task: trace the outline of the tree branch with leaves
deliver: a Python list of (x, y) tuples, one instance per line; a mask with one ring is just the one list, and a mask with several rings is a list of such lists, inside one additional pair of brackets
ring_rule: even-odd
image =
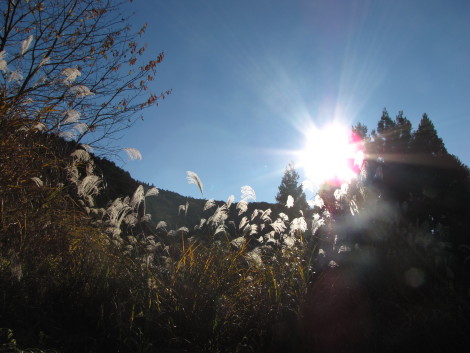
[(109, 141), (121, 131), (129, 127), (141, 116), (140, 112), (145, 108), (155, 105), (169, 94), (171, 90), (156, 93), (149, 90), (149, 83), (155, 79), (158, 65), (163, 61), (164, 53), (160, 53), (148, 60), (147, 45), (141, 45), (138, 41), (146, 29), (146, 25), (134, 32), (129, 24), (131, 18), (122, 14), (123, 2), (110, 0), (7, 0), (0, 3), (0, 84), (1, 100), (12, 109), (0, 119), (13, 118), (21, 109), (21, 115), (30, 119), (31, 125), (70, 140), (92, 145), (96, 148), (110, 149)]

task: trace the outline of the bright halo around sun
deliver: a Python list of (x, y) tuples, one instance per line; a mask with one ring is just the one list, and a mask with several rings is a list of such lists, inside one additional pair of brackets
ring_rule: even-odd
[(320, 128), (314, 128), (306, 134), (306, 144), (304, 149), (301, 154), (301, 164), (305, 172), (307, 178), (315, 184), (319, 185), (324, 182), (331, 181), (335, 181), (339, 183), (347, 182), (356, 177), (359, 170), (362, 165), (364, 157), (364, 153), (358, 138), (352, 135), (352, 131), (340, 123), (333, 123)]

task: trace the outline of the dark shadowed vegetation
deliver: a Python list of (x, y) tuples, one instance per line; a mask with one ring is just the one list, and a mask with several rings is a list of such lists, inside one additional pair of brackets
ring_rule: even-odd
[[(467, 349), (469, 284), (468, 203), (468, 169), (446, 150), (427, 116), (415, 132), (408, 126), (407, 141), (400, 141), (397, 125), (401, 114), (394, 121), (383, 114), (376, 132), (362, 137), (368, 155), (359, 177), (347, 184), (326, 183), (308, 208), (289, 218), (287, 206), (252, 202), (256, 196), (250, 187), (244, 187), (240, 203), (193, 199), (137, 182), (126, 172), (105, 159), (97, 158), (71, 143), (50, 134), (37, 131), (25, 118), (14, 116), (1, 120), (1, 225), (0, 259), (2, 350), (7, 351), (86, 351), (171, 352), (175, 351), (292, 352), (463, 351)], [(439, 145), (435, 150), (414, 150), (424, 129)], [(387, 131), (382, 128), (384, 121), (391, 125)]]

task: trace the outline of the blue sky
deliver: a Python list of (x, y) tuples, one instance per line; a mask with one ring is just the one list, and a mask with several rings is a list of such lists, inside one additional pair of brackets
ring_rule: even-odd
[(136, 26), (148, 21), (148, 28), (143, 40), (149, 44), (149, 52), (165, 51), (165, 60), (151, 89), (156, 92), (172, 88), (174, 92), (157, 107), (144, 111), (145, 119), (126, 132), (120, 143), (123, 147), (135, 147), (141, 151), (144, 160), (120, 164), (135, 178), (187, 196), (201, 197), (196, 187), (186, 183), (186, 170), (196, 171), (204, 184), (204, 197), (225, 200), (232, 194), (239, 200), (241, 186), (249, 185), (254, 188), (258, 201), (273, 202), (285, 168), (292, 159), (296, 163), (298, 157), (294, 152), (302, 149), (306, 141), (304, 133), (310, 124), (322, 125), (336, 119), (350, 125), (361, 122), (374, 129), (384, 107), (393, 118), (401, 109), (416, 129), (423, 112), (428, 114), (450, 153), (457, 155), (465, 164), (470, 165), (470, 119), (468, 106), (470, 99), (470, 1), (422, 1), (256, 0), (174, 0), (170, 1), (134, 0)]

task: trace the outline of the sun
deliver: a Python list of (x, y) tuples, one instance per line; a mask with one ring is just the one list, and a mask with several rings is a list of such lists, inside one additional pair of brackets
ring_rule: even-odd
[(306, 133), (306, 143), (301, 155), (301, 159), (300, 163), (304, 170), (307, 178), (315, 184), (319, 185), (324, 182), (329, 181), (347, 182), (356, 177), (357, 173), (363, 162), (364, 153), (357, 139), (345, 125), (338, 123), (332, 123), (321, 128), (315, 127)]

